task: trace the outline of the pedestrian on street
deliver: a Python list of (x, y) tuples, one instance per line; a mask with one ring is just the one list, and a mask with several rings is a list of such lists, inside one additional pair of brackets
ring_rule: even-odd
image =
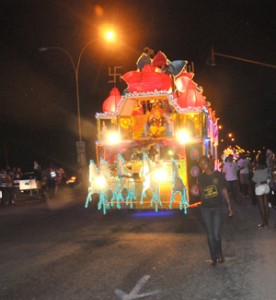
[(226, 181), (227, 181), (227, 187), (229, 194), (236, 203), (238, 202), (238, 173), (239, 169), (238, 165), (234, 162), (232, 153), (227, 158), (225, 163), (223, 166), (222, 172), (224, 173)]
[(18, 200), (20, 193), (20, 179), (22, 179), (23, 175), (22, 171), (20, 167), (16, 167), (18, 168), (15, 168), (15, 171), (13, 175), (13, 189), (14, 199), (15, 201)]
[(54, 198), (56, 194), (56, 173), (55, 169), (53, 165), (51, 165), (49, 169), (47, 171), (47, 184), (48, 194), (49, 198)]
[(266, 153), (264, 152), (260, 152), (256, 158), (256, 166), (254, 170), (252, 181), (255, 182), (255, 192), (260, 210), (260, 211), (262, 222), (257, 226), (262, 228), (264, 227), (268, 227), (269, 223), (269, 208), (268, 204), (270, 189), (269, 185), (270, 177), (271, 175), (266, 163)]
[(35, 159), (34, 164), (34, 175), (36, 183), (37, 189), (38, 197), (43, 197), (42, 184), (42, 168), (40, 164)]
[(241, 153), (241, 156), (237, 163), (240, 169), (240, 189), (243, 197), (248, 197), (249, 195), (249, 173), (250, 175), (251, 164), (248, 158), (246, 157), (245, 153)]
[(217, 263), (223, 263), (224, 261), (222, 250), (221, 231), (222, 217), (223, 199), (225, 199), (227, 203), (228, 209), (228, 216), (231, 217), (233, 213), (227, 189), (227, 183), (222, 173), (218, 171), (214, 171), (211, 165), (210, 159), (206, 156), (202, 156), (199, 160), (199, 165), (203, 172), (199, 175), (198, 182), (202, 200), (201, 207), (201, 212), (202, 218), (206, 228), (208, 244), (211, 258), (211, 265), (215, 267)]
[(11, 169), (8, 165), (7, 169), (6, 178), (6, 184), (7, 200), (6, 204), (9, 205), (13, 205), (14, 203), (14, 197), (13, 180), (13, 174)]

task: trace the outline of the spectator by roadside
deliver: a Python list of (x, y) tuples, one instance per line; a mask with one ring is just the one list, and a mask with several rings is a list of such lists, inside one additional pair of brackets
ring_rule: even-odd
[(13, 185), (13, 175), (12, 170), (9, 165), (8, 167), (7, 165), (6, 172), (6, 191), (7, 195), (6, 196), (6, 203), (7, 205), (11, 205), (14, 204), (14, 200)]
[(237, 163), (240, 169), (240, 187), (241, 193), (243, 197), (248, 197), (249, 195), (249, 177), (251, 166), (251, 164), (249, 160), (246, 156), (245, 153), (241, 153), (241, 156)]
[(51, 165), (51, 166), (47, 171), (47, 189), (49, 197), (51, 198), (55, 197), (56, 189), (56, 172), (55, 168)]
[(239, 169), (238, 165), (234, 162), (232, 153), (227, 157), (226, 161), (223, 166), (222, 171), (224, 173), (226, 181), (227, 181), (227, 187), (229, 194), (233, 200), (233, 201), (237, 203), (238, 201), (238, 173)]
[(6, 202), (7, 194), (6, 190), (7, 190), (6, 178), (7, 174), (6, 170), (3, 167), (0, 172), (0, 182), (1, 198), (1, 206), (4, 207), (6, 206)]
[(257, 226), (261, 228), (270, 226), (269, 225), (269, 208), (268, 204), (270, 188), (268, 183), (270, 178), (269, 169), (267, 166), (266, 161), (266, 156), (265, 152), (260, 152), (256, 158), (256, 166), (254, 170), (252, 181), (255, 182), (255, 192), (257, 199), (260, 211), (261, 217), (262, 222)]
[(42, 169), (40, 164), (35, 160), (34, 163), (34, 175), (37, 187), (38, 196), (41, 197), (43, 196), (42, 183)]
[(16, 167), (18, 168), (15, 168), (15, 171), (13, 175), (13, 188), (14, 200), (16, 201), (18, 199), (20, 191), (19, 186), (19, 181), (22, 177), (23, 175), (22, 171), (20, 167)]

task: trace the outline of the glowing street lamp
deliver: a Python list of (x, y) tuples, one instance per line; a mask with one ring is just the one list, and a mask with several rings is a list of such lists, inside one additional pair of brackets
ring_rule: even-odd
[(110, 30), (111, 31), (107, 31), (105, 35), (106, 39), (110, 41), (115, 39), (115, 32)]
[[(86, 158), (84, 141), (83, 143), (82, 138), (81, 124), (80, 105), (79, 84), (79, 70), (81, 58), (84, 52), (87, 48), (90, 45), (95, 42), (99, 40), (100, 39), (93, 39), (86, 43), (83, 48), (82, 48), (78, 57), (77, 62), (75, 62), (72, 56), (69, 51), (64, 48), (56, 46), (47, 47), (43, 47), (39, 48), (39, 51), (44, 52), (50, 50), (56, 50), (61, 51), (66, 54), (66, 55), (69, 59), (71, 64), (74, 71), (75, 79), (76, 96), (77, 104), (77, 110), (78, 126), (79, 142), (77, 143), (78, 161), (80, 166), (84, 166)], [(103, 35), (105, 40), (110, 42), (114, 40), (115, 38), (115, 32), (110, 30), (106, 30)]]

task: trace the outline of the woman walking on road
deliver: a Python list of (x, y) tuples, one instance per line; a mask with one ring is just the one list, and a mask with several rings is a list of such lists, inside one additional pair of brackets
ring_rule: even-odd
[(199, 164), (203, 172), (199, 176), (199, 187), (202, 199), (201, 208), (201, 213), (207, 232), (207, 237), (208, 243), (211, 259), (211, 265), (215, 267), (217, 263), (224, 263), (224, 258), (222, 252), (221, 233), (222, 213), (222, 209), (223, 199), (225, 199), (227, 203), (228, 207), (228, 216), (231, 217), (232, 215), (232, 210), (230, 201), (227, 189), (227, 183), (222, 173), (218, 171), (214, 171), (211, 165), (210, 159), (206, 156), (202, 156), (199, 160)]
[(238, 203), (238, 173), (239, 169), (238, 165), (234, 162), (232, 153), (227, 157), (226, 161), (223, 166), (222, 171), (224, 173), (227, 184), (228, 191), (235, 203)]
[(255, 192), (260, 210), (261, 217), (262, 221), (263, 222), (257, 226), (260, 227), (268, 227), (269, 223), (269, 210), (268, 201), (270, 189), (269, 186), (270, 173), (268, 168), (266, 164), (266, 154), (262, 151), (256, 158), (256, 167), (253, 172), (253, 176), (252, 181), (255, 182)]

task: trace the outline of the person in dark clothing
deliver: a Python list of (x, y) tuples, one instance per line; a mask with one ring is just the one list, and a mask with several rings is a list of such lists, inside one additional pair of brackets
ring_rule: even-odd
[(6, 184), (6, 194), (7, 200), (6, 204), (9, 205), (10, 205), (14, 204), (14, 200), (13, 185), (13, 174), (11, 169), (9, 168), (11, 167), (7, 167)]
[(56, 172), (54, 168), (54, 167), (51, 166), (48, 170), (47, 173), (47, 184), (48, 194), (50, 198), (53, 198), (55, 196), (56, 184)]
[(222, 209), (223, 199), (225, 199), (227, 203), (228, 209), (228, 216), (231, 217), (233, 213), (232, 211), (231, 204), (227, 189), (227, 183), (224, 176), (221, 172), (213, 170), (210, 160), (207, 156), (202, 156), (199, 160), (199, 164), (203, 172), (199, 175), (198, 182), (202, 200), (201, 205), (201, 212), (202, 218), (206, 228), (208, 244), (211, 258), (211, 265), (215, 267), (217, 263), (224, 263), (224, 258), (222, 252), (221, 232), (222, 216)]
[(34, 175), (37, 187), (38, 196), (41, 197), (43, 196), (42, 183), (42, 169), (40, 165), (37, 161), (34, 161)]

